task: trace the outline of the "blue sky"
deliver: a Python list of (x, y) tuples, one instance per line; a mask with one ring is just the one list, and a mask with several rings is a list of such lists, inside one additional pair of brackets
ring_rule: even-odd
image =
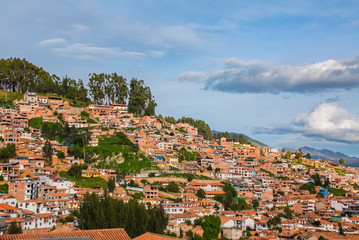
[(305, 145), (321, 149), (325, 148), (346, 153), (352, 156), (358, 156), (359, 138), (359, 2), (342, 0), (304, 1), (208, 1), (201, 0), (195, 1), (38, 1), (3, 1), (0, 11), (0, 58), (17, 57), (24, 58), (59, 76), (69, 76), (87, 82), (89, 73), (119, 73), (129, 80), (134, 77), (144, 80), (151, 88), (158, 104), (157, 113), (177, 117), (186, 116), (206, 120), (214, 130), (241, 132), (274, 147), (300, 147)]

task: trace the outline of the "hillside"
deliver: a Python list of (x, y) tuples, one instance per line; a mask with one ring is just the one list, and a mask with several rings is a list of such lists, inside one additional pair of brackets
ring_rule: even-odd
[(0, 106), (8, 106), (12, 107), (13, 106), (13, 102), (15, 99), (19, 100), (23, 98), (23, 94), (18, 92), (6, 92), (2, 90), (0, 90)]
[[(305, 154), (309, 153), (313, 159), (321, 159), (331, 161), (337, 163), (339, 163), (339, 159), (343, 158), (346, 162), (346, 165), (353, 167), (359, 167), (359, 158), (349, 156), (340, 152), (334, 152), (330, 150), (326, 149), (319, 150), (317, 149), (306, 146), (300, 148), (298, 148), (302, 150), (303, 154)], [(294, 152), (298, 150), (298, 149), (283, 148), (287, 151), (291, 151)]]
[[(245, 139), (248, 142), (253, 143), (251, 144), (257, 147), (267, 147), (269, 146), (265, 144), (250, 137), (244, 134), (240, 133), (229, 132), (228, 134), (231, 136), (236, 135), (242, 135)], [(220, 131), (212, 130), (212, 132), (213, 134), (220, 133)]]

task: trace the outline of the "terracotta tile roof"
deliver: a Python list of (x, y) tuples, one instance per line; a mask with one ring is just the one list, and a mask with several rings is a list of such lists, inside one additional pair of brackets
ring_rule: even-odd
[(24, 220), (19, 218), (11, 218), (9, 219), (5, 219), (5, 223), (18, 222), (24, 222)]
[(56, 216), (49, 213), (42, 213), (40, 214), (35, 214), (35, 218), (46, 218), (52, 217)]
[(55, 238), (64, 238), (85, 237), (89, 237), (93, 240), (130, 240), (130, 238), (123, 228), (118, 228), (116, 229), (110, 229), (88, 230), (82, 230), (67, 232), (58, 232), (52, 233), (52, 232), (44, 234), (22, 234), (4, 235), (0, 235), (0, 240), (4, 240), (27, 239), (32, 239)]
[(6, 195), (4, 195), (0, 197), (2, 199), (14, 198), (16, 197), (11, 196), (13, 195), (8, 194)]
[(60, 197), (68, 197), (69, 195), (65, 193), (52, 193), (52, 195)]
[(205, 191), (206, 194), (211, 195), (221, 195), (226, 193), (223, 191)]
[(182, 239), (180, 238), (174, 237), (163, 235), (162, 235), (148, 232), (146, 233), (145, 233), (133, 239), (134, 240), (169, 240)]
[(1, 203), (0, 205), (0, 209), (12, 210), (16, 210), (18, 209), (10, 205), (5, 203)]

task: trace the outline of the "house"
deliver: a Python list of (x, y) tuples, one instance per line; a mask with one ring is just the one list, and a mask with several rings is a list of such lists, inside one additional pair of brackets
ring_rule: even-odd
[(148, 233), (145, 233), (135, 238), (132, 239), (135, 240), (171, 240), (180, 239), (182, 238), (178, 238), (165, 235), (162, 235), (154, 233), (146, 232)]
[(146, 185), (144, 188), (144, 194), (146, 198), (152, 198), (150, 199), (157, 198), (158, 198), (158, 187), (156, 186)]
[(106, 229), (86, 230), (82, 230), (63, 232), (53, 232), (37, 234), (25, 234), (5, 235), (1, 235), (0, 238), (1, 240), (24, 239), (78, 239), (89, 240), (87, 239), (96, 240), (131, 240), (127, 233), (126, 233), (124, 229), (120, 228), (116, 228), (112, 229)]

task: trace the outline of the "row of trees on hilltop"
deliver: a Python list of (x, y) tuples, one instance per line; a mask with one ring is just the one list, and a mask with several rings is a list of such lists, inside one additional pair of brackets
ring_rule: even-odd
[(198, 133), (204, 137), (206, 139), (212, 140), (213, 139), (213, 135), (210, 127), (207, 123), (202, 120), (198, 120), (188, 117), (184, 117), (180, 118), (177, 120), (173, 117), (170, 116), (164, 117), (161, 115), (157, 116), (161, 119), (165, 120), (166, 122), (174, 124), (181, 123), (187, 123), (197, 128), (198, 128)]
[(89, 86), (90, 93), (95, 103), (100, 104), (111, 104), (109, 103), (118, 104), (126, 104), (126, 99), (128, 95), (128, 89), (126, 79), (116, 73), (109, 74), (101, 73), (100, 74), (92, 73), (90, 76), (88, 87)]
[(91, 194), (87, 193), (81, 203), (80, 208), (79, 220), (80, 228), (85, 230), (92, 229), (120, 228), (124, 228), (128, 235), (132, 238), (136, 237), (146, 232), (150, 232), (163, 234), (168, 223), (168, 216), (164, 211), (162, 206), (149, 207), (147, 210), (144, 204), (139, 204), (137, 200), (131, 199), (126, 205), (123, 201), (111, 197), (105, 193), (105, 195), (100, 197), (94, 193)]
[(26, 93), (25, 92), (49, 93), (64, 96), (68, 98), (86, 103), (90, 101), (87, 95), (87, 90), (82, 81), (80, 80), (77, 81), (66, 76), (61, 79), (57, 76), (49, 73), (42, 68), (35, 65), (29, 62), (25, 59), (15, 58), (10, 58), (8, 59), (0, 59), (0, 89), (5, 91)]
[(226, 138), (227, 139), (231, 139), (235, 142), (239, 142), (241, 144), (246, 144), (248, 143), (243, 135), (233, 134), (235, 135), (230, 136), (228, 132), (219, 132), (221, 133), (216, 133), (212, 136), (216, 139)]
[(136, 78), (132, 78), (128, 88), (127, 80), (122, 76), (117, 75), (117, 73), (107, 74), (103, 73), (99, 74), (94, 73), (90, 75), (89, 84), (89, 88), (90, 94), (96, 104), (126, 104), (128, 98), (128, 111), (135, 114), (140, 115), (155, 115), (155, 108), (157, 105), (154, 100), (154, 98), (149, 87), (145, 85), (143, 80), (137, 80)]
[(75, 80), (66, 76), (61, 78), (44, 70), (44, 69), (29, 62), (25, 59), (15, 58), (10, 58), (6, 59), (0, 59), (0, 90), (15, 92), (32, 92), (52, 94), (63, 96), (69, 99), (74, 100), (73, 103), (81, 102), (83, 106), (90, 103), (88, 93), (96, 104), (128, 104), (128, 111), (140, 116), (147, 115), (155, 115), (155, 108), (157, 105), (151, 92), (150, 87), (146, 86), (143, 80), (132, 78), (129, 84), (125, 78), (115, 73), (108, 74), (102, 73), (91, 73), (89, 78), (88, 89), (84, 85), (82, 80)]

